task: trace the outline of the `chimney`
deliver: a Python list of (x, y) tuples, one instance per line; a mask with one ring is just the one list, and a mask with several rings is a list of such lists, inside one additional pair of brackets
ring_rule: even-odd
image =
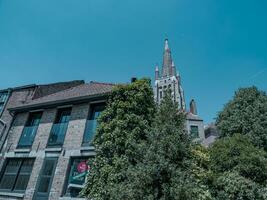
[(132, 77), (131, 79), (131, 83), (133, 83), (138, 79), (136, 77)]
[(190, 102), (190, 113), (195, 114), (193, 115), (197, 115), (197, 110), (196, 103), (194, 99), (193, 98)]

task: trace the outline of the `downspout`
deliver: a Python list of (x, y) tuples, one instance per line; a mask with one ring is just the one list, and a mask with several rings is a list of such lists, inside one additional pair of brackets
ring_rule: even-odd
[[(2, 138), (4, 134), (7, 127), (7, 123), (1, 119), (0, 118), (0, 123), (3, 124), (4, 127), (2, 131), (1, 130), (0, 141), (0, 145), (1, 145), (0, 148), (0, 154), (2, 151), (2, 149), (8, 134), (8, 132), (5, 136), (5, 139), (3, 141), (2, 140)], [(1, 114), (0, 116), (2, 115), (6, 106), (9, 101), (10, 95), (11, 97), (12, 89), (8, 89), (8, 98), (7, 98), (2, 111), (0, 114)], [(13, 122), (13, 117), (11, 114), (12, 118), (12, 124)], [(3, 142), (1, 143), (1, 141)]]
[(4, 127), (2, 131), (1, 130), (0, 140), (0, 142), (5, 131), (7, 124), (6, 126), (6, 122), (5, 122), (1, 119), (0, 118), (0, 122)]
[[(10, 114), (12, 117), (12, 118), (9, 128), (4, 137), (4, 140), (2, 140), (2, 136), (1, 135), (1, 140), (0, 141), (2, 141), (0, 145), (1, 145), (0, 148), (0, 153), (1, 153), (6, 140), (9, 134), (8, 134), (12, 126), (15, 119), (14, 120), (15, 116), (14, 114), (10, 112)], [(6, 130), (7, 125), (5, 128)], [(4, 132), (5, 131), (1, 132), (4, 133)]]

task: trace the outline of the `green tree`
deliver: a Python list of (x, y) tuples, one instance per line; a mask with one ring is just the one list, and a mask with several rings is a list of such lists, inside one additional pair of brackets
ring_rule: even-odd
[(235, 134), (234, 136), (230, 137), (223, 138), (219, 140), (214, 143), (210, 150), (210, 161), (212, 169), (216, 172), (220, 172), (237, 171), (240, 175), (252, 180), (260, 184), (267, 183), (267, 153), (264, 151), (254, 146), (246, 137), (239, 134)]
[(184, 112), (178, 111), (178, 105), (172, 101), (170, 93), (167, 92), (157, 111), (152, 130), (148, 135), (148, 145), (144, 147), (143, 152), (145, 153), (142, 161), (129, 170), (131, 181), (131, 186), (128, 188), (132, 188), (130, 199), (159, 200), (179, 200), (190, 199), (192, 200), (211, 199), (211, 197), (207, 187), (194, 175), (192, 168), (192, 159), (191, 143), (185, 128), (185, 116)]
[(266, 191), (267, 177), (267, 153), (259, 148), (254, 146), (251, 142), (245, 135), (235, 134), (231, 137), (222, 138), (215, 142), (209, 151), (210, 153), (210, 167), (213, 172), (213, 183), (211, 187), (215, 197), (218, 199), (233, 200), (238, 199), (243, 200), (258, 199), (266, 199), (264, 196), (264, 192)]
[(247, 135), (254, 144), (267, 150), (267, 96), (265, 92), (261, 92), (255, 87), (250, 87), (248, 88), (239, 89), (235, 94), (234, 98), (229, 102), (225, 105), (224, 110), (220, 112), (216, 121), (216, 125), (220, 131), (221, 137), (230, 136), (236, 133), (239, 133), (243, 135)]
[(259, 188), (256, 183), (244, 177), (239, 175), (238, 173), (234, 171), (235, 172), (227, 172), (223, 173), (217, 178), (215, 184), (217, 193), (215, 197), (219, 200), (260, 200), (261, 198), (259, 192), (258, 194)]
[(127, 170), (141, 161), (144, 153), (141, 151), (146, 144), (147, 139), (154, 116), (155, 112), (155, 108), (152, 89), (149, 80), (143, 79), (145, 80), (139, 80), (131, 84), (125, 85), (120, 85), (115, 88), (110, 96), (106, 110), (101, 115), (99, 119), (99, 126), (93, 143), (95, 147), (96, 155), (95, 159), (91, 164), (92, 168), (88, 176), (88, 180), (83, 191), (84, 195), (91, 199), (97, 200), (122, 199), (129, 199), (129, 193), (131, 193), (130, 183), (129, 179), (131, 174)]

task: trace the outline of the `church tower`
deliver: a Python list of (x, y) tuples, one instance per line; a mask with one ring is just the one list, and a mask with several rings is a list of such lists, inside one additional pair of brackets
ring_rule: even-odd
[(172, 58), (171, 51), (169, 47), (168, 39), (165, 39), (165, 42), (163, 56), (163, 60), (161, 72), (160, 73), (159, 68), (160, 67), (156, 66), (155, 73), (155, 84), (154, 91), (155, 101), (159, 104), (164, 96), (164, 92), (165, 93), (167, 89), (170, 89), (172, 93), (172, 97), (175, 102), (178, 102), (179, 108), (179, 109), (184, 110), (186, 109), (185, 104), (184, 93), (183, 89), (181, 85), (181, 78), (179, 74), (178, 72), (177, 74), (176, 68), (174, 62)]
[(162, 68), (160, 69), (156, 65), (155, 74), (155, 79), (154, 94), (155, 102), (159, 105), (167, 90), (170, 89), (173, 101), (178, 102), (179, 109), (185, 112), (186, 116), (186, 129), (188, 133), (196, 142), (200, 142), (205, 139), (204, 128), (204, 124), (202, 119), (198, 116), (196, 104), (195, 100), (191, 100), (190, 105), (189, 111), (186, 110), (186, 106), (185, 102), (184, 93), (181, 83), (181, 77), (177, 71), (176, 67), (172, 58), (171, 51), (169, 46), (168, 39), (166, 39), (164, 48)]

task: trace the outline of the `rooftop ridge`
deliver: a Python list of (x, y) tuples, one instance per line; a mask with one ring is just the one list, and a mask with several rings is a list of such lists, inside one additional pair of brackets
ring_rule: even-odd
[(96, 84), (109, 85), (114, 86), (118, 84), (115, 83), (110, 83), (102, 82), (94, 81), (90, 81), (89, 84)]

